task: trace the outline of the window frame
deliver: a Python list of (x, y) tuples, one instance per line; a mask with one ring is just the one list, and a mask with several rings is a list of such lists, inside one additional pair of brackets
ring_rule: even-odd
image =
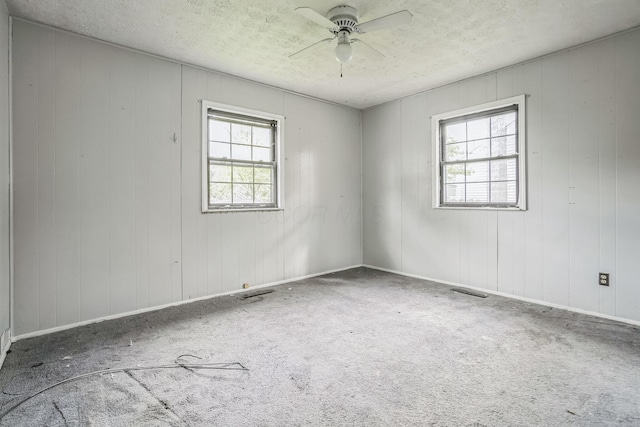
[[(277, 114), (220, 103), (202, 99), (201, 105), (201, 213), (236, 212), (283, 210), (283, 204), (284, 180), (283, 163), (284, 125), (285, 117)], [(213, 110), (232, 115), (240, 115), (263, 120), (276, 121), (274, 140), (274, 177), (273, 190), (275, 194), (274, 203), (269, 205), (247, 204), (213, 205), (209, 205), (209, 163), (212, 158), (209, 155), (209, 110)], [(236, 162), (259, 165), (259, 162), (235, 160)], [(228, 159), (228, 162), (233, 163), (234, 159)]]
[[(526, 95), (520, 95), (435, 115), (431, 117), (432, 145), (432, 208), (437, 209), (505, 210), (518, 211), (527, 210), (526, 131)], [(495, 111), (516, 105), (517, 111), (516, 149), (517, 167), (517, 199), (514, 207), (505, 204), (491, 203), (485, 204), (457, 203), (447, 203), (442, 200), (444, 163), (443, 158), (443, 145), (441, 127), (441, 122), (450, 122), (457, 119), (466, 121), (472, 118), (482, 117), (484, 112), (488, 115)], [(487, 159), (513, 158), (514, 154), (502, 157), (488, 157)]]

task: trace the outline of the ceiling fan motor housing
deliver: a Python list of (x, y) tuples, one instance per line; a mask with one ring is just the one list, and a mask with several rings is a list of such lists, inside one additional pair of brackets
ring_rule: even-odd
[(332, 31), (335, 35), (346, 30), (348, 33), (357, 32), (358, 18), (358, 13), (355, 8), (348, 6), (336, 6), (327, 13), (327, 18), (335, 24), (338, 28)]

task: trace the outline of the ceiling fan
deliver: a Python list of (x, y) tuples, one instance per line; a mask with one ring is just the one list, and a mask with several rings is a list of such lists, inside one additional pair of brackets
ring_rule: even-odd
[(332, 8), (328, 13), (326, 17), (308, 7), (300, 7), (295, 9), (296, 12), (311, 21), (328, 29), (334, 36), (319, 41), (288, 56), (293, 57), (319, 44), (329, 43), (337, 39), (338, 43), (335, 49), (335, 59), (341, 63), (346, 63), (352, 59), (354, 52), (352, 44), (357, 42), (357, 50), (370, 60), (379, 60), (385, 58), (383, 54), (359, 39), (351, 37), (353, 33), (361, 34), (384, 29), (395, 26), (410, 23), (413, 16), (409, 11), (405, 10), (400, 11), (362, 23), (358, 23), (358, 10), (352, 7), (343, 5)]

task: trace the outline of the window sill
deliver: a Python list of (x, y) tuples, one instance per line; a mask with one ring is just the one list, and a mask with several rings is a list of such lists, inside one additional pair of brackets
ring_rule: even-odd
[(203, 214), (208, 214), (231, 213), (251, 212), (274, 211), (282, 211), (285, 209), (282, 207), (266, 207), (264, 208), (246, 208), (240, 209), (236, 208), (214, 209), (209, 210), (200, 212)]
[(526, 208), (516, 207), (485, 207), (477, 206), (479, 207), (462, 206), (458, 207), (454, 206), (433, 206), (432, 209), (447, 210), (472, 210), (479, 211), (477, 210), (484, 211), (512, 211), (517, 212), (521, 211), (523, 212), (527, 210)]

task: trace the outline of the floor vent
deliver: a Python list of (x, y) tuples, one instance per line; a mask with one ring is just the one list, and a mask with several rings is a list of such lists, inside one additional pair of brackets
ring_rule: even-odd
[(469, 295), (481, 298), (485, 298), (489, 295), (483, 293), (474, 291), (472, 290), (461, 288), (453, 288), (452, 291), (455, 292)]

